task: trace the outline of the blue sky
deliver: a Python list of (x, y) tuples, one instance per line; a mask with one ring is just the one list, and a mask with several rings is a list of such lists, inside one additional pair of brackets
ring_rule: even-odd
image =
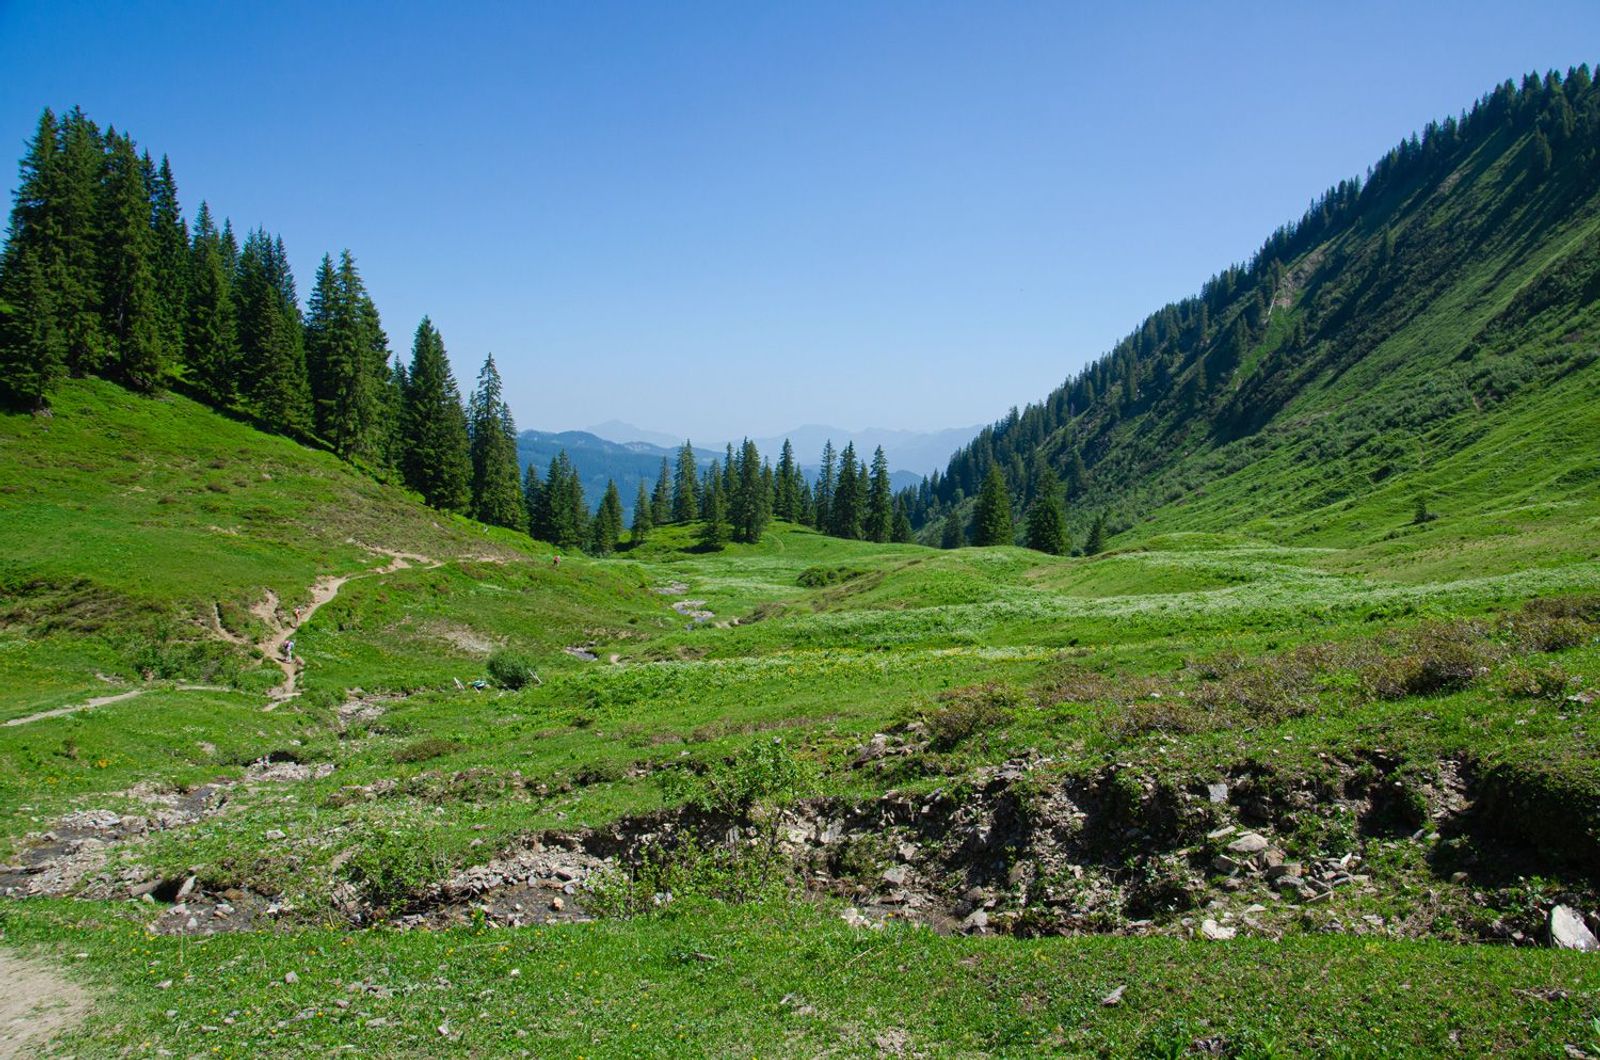
[(1247, 257), (1270, 230), (1428, 120), (1459, 111), (1505, 76), (1600, 59), (1600, 3), (1089, 4), (968, 3), (94, 4), (0, 0), (0, 144), (16, 158), (43, 105), (83, 108), (172, 158), (187, 211), (204, 198), (241, 228), (261, 224), (284, 235), (304, 292), (321, 253), (351, 247), (399, 350), (425, 312), (440, 326), (465, 390), (487, 350), (496, 354), (519, 425), (562, 430), (612, 418), (704, 439), (769, 434), (806, 422), (925, 429), (987, 421), (1039, 397), (1166, 301), (1191, 293), (1218, 267)]

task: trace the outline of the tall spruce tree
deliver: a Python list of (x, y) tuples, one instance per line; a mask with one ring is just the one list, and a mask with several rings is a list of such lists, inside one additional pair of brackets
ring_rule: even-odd
[(1098, 513), (1091, 526), (1083, 551), (1085, 556), (1094, 556), (1104, 551), (1106, 527), (1104, 513)]
[(886, 456), (881, 446), (875, 451), (871, 467), (864, 532), (866, 539), (881, 543), (888, 542), (892, 536), (894, 519), (889, 472)]
[(1054, 555), (1063, 555), (1069, 547), (1064, 515), (1060, 501), (1060, 485), (1053, 472), (1047, 469), (1041, 473), (1035, 492), (1035, 496), (1027, 512), (1025, 526), (1026, 543), (1029, 548)]
[(663, 526), (673, 519), (672, 508), (672, 473), (668, 458), (662, 457), (659, 475), (651, 497), (651, 521), (653, 526)]
[(317, 433), (328, 441), (343, 458), (381, 461), (384, 454), (384, 393), (389, 374), (387, 341), (376, 311), (349, 251), (343, 250), (336, 267), (331, 257), (324, 254), (308, 305), (305, 340), (306, 359)]
[(866, 496), (865, 469), (859, 465), (856, 459), (853, 442), (848, 442), (839, 456), (839, 468), (830, 505), (830, 531), (834, 536), (850, 539), (861, 539), (865, 508)]
[(801, 477), (797, 467), (791, 442), (786, 438), (783, 443), (777, 468), (774, 486), (774, 514), (777, 518), (790, 522), (799, 523), (802, 515), (800, 491)]
[(539, 480), (539, 470), (530, 463), (527, 471), (523, 472), (522, 481), (522, 506), (528, 520), (528, 533), (534, 536), (539, 536), (539, 495), (545, 487)]
[(472, 512), (474, 517), (488, 524), (526, 531), (528, 527), (522, 497), (514, 421), (508, 405), (503, 398), (503, 385), (491, 354), (486, 357), (469, 404), (468, 422), (472, 471)]
[(734, 486), (730, 510), (733, 539), (745, 543), (758, 543), (772, 514), (772, 503), (770, 485), (762, 471), (760, 455), (754, 442), (746, 438), (735, 460), (736, 466), (731, 476)]
[(240, 358), (239, 385), (266, 428), (292, 435), (303, 435), (312, 429), (310, 395), (306, 372), (301, 319), (294, 295), (294, 281), (281, 244), (259, 229), (248, 234), (239, 254), (234, 290)]
[(638, 483), (634, 502), (632, 523), (630, 529), (630, 544), (636, 546), (644, 543), (653, 527), (653, 507), (651, 499), (647, 492), (644, 479), (641, 478)]
[(897, 543), (912, 543), (914, 539), (914, 531), (910, 520), (907, 502), (903, 496), (896, 496), (894, 506), (894, 511), (891, 534), (891, 540)]
[(102, 310), (101, 226), (104, 220), (101, 203), (106, 137), (76, 106), (61, 122), (58, 182), (52, 193), (58, 208), (51, 211), (58, 226), (62, 260), (60, 285), (56, 292), (57, 319), (64, 334), (68, 371), (79, 376), (102, 370), (107, 361), (108, 345)]
[(683, 523), (695, 521), (699, 516), (699, 490), (696, 459), (692, 445), (687, 439), (678, 452), (675, 472), (672, 517), (674, 522)]
[(191, 274), (189, 234), (179, 206), (177, 187), (168, 158), (164, 154), (150, 184), (152, 238), (152, 261), (158, 305), (162, 363), (175, 366), (182, 361), (185, 351), (184, 333), (188, 312), (187, 288)]
[(4, 255), (0, 259), (0, 392), (8, 403), (30, 410), (46, 408), (51, 390), (66, 370), (67, 340), (57, 300), (65, 281), (66, 265), (62, 249), (58, 196), (60, 184), (56, 120), (48, 108), (42, 115), (24, 159), (10, 217)]
[(101, 268), (100, 292), (111, 370), (128, 387), (149, 392), (159, 387), (164, 367), (163, 319), (154, 270), (155, 237), (151, 227), (150, 194), (142, 164), (130, 137), (112, 133), (108, 138), (100, 213), (98, 258)]
[(615, 552), (622, 532), (623, 516), (619, 493), (614, 480), (608, 480), (607, 487), (593, 522), (590, 538), (590, 550), (594, 555), (609, 556)]
[(836, 482), (836, 471), (835, 466), (837, 455), (831, 440), (826, 441), (821, 455), (817, 480), (813, 491), (814, 525), (825, 533), (831, 533), (833, 524), (833, 499)]
[(415, 332), (402, 415), (404, 433), (408, 442), (401, 468), (405, 483), (422, 495), (426, 503), (440, 510), (467, 512), (471, 501), (471, 465), (467, 424), (458, 388), (452, 374), (442, 337), (426, 316)]
[(957, 509), (953, 508), (946, 515), (941, 530), (940, 547), (944, 549), (954, 549), (962, 547), (965, 542), (965, 530)]
[(562, 448), (551, 461), (540, 493), (534, 524), (534, 536), (565, 549), (579, 549), (590, 543), (589, 522), (580, 479), (566, 451)]
[(997, 462), (991, 462), (979, 494), (974, 512), (973, 541), (977, 546), (1014, 545), (1014, 531), (1009, 497), (1007, 493), (1005, 479)]
[(698, 545), (706, 551), (721, 551), (729, 541), (730, 529), (727, 522), (727, 505), (720, 475), (708, 476), (708, 484), (704, 507), (704, 520), (698, 534)]
[(239, 353), (232, 279), (219, 233), (206, 203), (202, 202), (197, 213), (189, 255), (186, 290), (187, 310), (183, 332), (184, 350), (183, 356), (189, 381), (211, 402), (220, 406), (230, 405), (236, 399)]

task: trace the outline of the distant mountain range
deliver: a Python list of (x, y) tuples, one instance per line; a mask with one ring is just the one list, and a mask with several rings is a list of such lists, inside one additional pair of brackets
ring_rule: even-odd
[[(918, 477), (943, 468), (956, 449), (970, 441), (980, 427), (952, 428), (926, 432), (877, 428), (852, 431), (825, 425), (807, 424), (780, 435), (753, 439), (762, 453), (776, 459), (786, 438), (793, 444), (797, 459), (804, 465), (818, 465), (823, 445), (831, 439), (837, 450), (852, 441), (863, 459), (870, 461), (873, 452), (879, 445), (883, 448), (893, 470), (913, 473)], [(616, 419), (588, 427), (585, 433), (606, 441), (623, 444), (642, 442), (673, 449), (682, 444), (682, 437), (645, 429)], [(743, 439), (731, 439), (736, 445)]]
[[(536, 465), (542, 476), (555, 456), (564, 449), (577, 470), (590, 509), (597, 508), (609, 480), (616, 481), (627, 519), (631, 520), (632, 507), (638, 485), (642, 480), (649, 491), (658, 479), (662, 458), (675, 462), (680, 441), (661, 446), (644, 440), (615, 441), (589, 431), (551, 432), (528, 430), (518, 433), (517, 443), (520, 466)], [(818, 441), (815, 454), (807, 462), (805, 450), (796, 442), (796, 452), (805, 475), (815, 481), (822, 443)], [(889, 477), (895, 490), (919, 483), (922, 475), (915, 471), (894, 470)], [(695, 447), (697, 462), (702, 470), (724, 455), (724, 451)], [(770, 440), (757, 443), (763, 454), (775, 461), (783, 443), (781, 438), (774, 444)], [(835, 440), (836, 447), (842, 447), (843, 441)], [(870, 460), (871, 449), (864, 451)]]

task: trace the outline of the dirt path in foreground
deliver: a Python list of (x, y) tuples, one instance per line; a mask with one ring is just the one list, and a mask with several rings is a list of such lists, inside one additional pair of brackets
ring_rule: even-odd
[(43, 961), (19, 957), (0, 947), (0, 1047), (0, 1060), (37, 1056), (50, 1040), (77, 1025), (90, 1008), (90, 997), (83, 988), (62, 976)]

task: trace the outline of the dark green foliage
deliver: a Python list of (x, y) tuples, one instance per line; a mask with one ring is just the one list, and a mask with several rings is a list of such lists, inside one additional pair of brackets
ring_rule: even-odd
[(590, 553), (600, 556), (608, 556), (615, 552), (622, 532), (623, 518), (619, 494), (615, 482), (610, 480), (601, 503), (593, 521), (590, 538)]
[(164, 366), (163, 316), (154, 271), (155, 239), (150, 222), (150, 195), (142, 165), (130, 137), (115, 134), (109, 138), (99, 224), (100, 244), (97, 254), (101, 269), (100, 285), (101, 303), (110, 369), (117, 378), (131, 388), (148, 391), (159, 386)]
[(773, 505), (770, 475), (763, 475), (759, 453), (753, 441), (745, 439), (739, 453), (732, 460), (728, 477), (734, 482), (729, 508), (732, 539), (744, 543), (758, 543), (771, 517)]
[(727, 505), (722, 489), (720, 476), (714, 475), (708, 477), (707, 495), (703, 513), (704, 519), (698, 535), (698, 545), (706, 551), (717, 551), (724, 548), (730, 537), (730, 529), (727, 523)]
[(542, 484), (536, 466), (530, 463), (526, 468), (523, 480), (522, 494), (526, 518), (528, 522), (530, 535), (538, 537), (538, 516)]
[(997, 463), (991, 463), (979, 494), (974, 512), (973, 543), (979, 546), (1009, 545), (1014, 543), (1015, 536), (1009, 496), (1006, 490), (1005, 479)]
[[(532, 536), (566, 549), (578, 549), (590, 543), (589, 522), (581, 481), (564, 449), (552, 459), (540, 491), (532, 525)], [(620, 532), (620, 510), (617, 527)]]
[(107, 342), (101, 303), (101, 191), (106, 141), (97, 126), (75, 107), (61, 122), (59, 168), (52, 190), (54, 225), (61, 258), (60, 287), (57, 292), (56, 313), (65, 339), (68, 370), (81, 376), (100, 371), (106, 366)]
[(875, 451), (871, 467), (864, 530), (866, 540), (883, 543), (890, 540), (894, 530), (894, 512), (887, 459), (881, 446)]
[(818, 476), (813, 495), (814, 525), (819, 529), (829, 533), (833, 533), (833, 500), (836, 484), (836, 454), (831, 440), (826, 442), (820, 460)]
[(331, 444), (335, 452), (345, 458), (380, 462), (388, 449), (385, 434), (385, 390), (390, 378), (388, 344), (374, 304), (368, 295), (349, 250), (343, 250), (337, 268), (327, 254), (322, 259), (309, 303), (305, 329), (305, 354), (317, 433)]
[(295, 299), (294, 283), (281, 240), (272, 240), (260, 229), (249, 234), (240, 250), (234, 286), (240, 359), (239, 387), (266, 427), (296, 436), (309, 433), (313, 426), (309, 385), (307, 379), (301, 318)]
[(1041, 476), (1036, 488), (1036, 494), (1027, 512), (1025, 530), (1027, 547), (1053, 555), (1061, 555), (1068, 551), (1067, 531), (1059, 497), (1060, 487), (1054, 473), (1047, 469)]
[(647, 538), (653, 526), (653, 506), (642, 479), (638, 484), (634, 503), (632, 523), (630, 529), (630, 543), (634, 545), (642, 544)]
[(480, 372), (478, 383), (469, 403), (468, 422), (472, 471), (472, 513), (475, 518), (488, 524), (526, 531), (530, 526), (518, 466), (515, 426), (509, 406), (503, 399), (502, 381), (490, 354)]
[(829, 532), (835, 536), (850, 539), (861, 539), (866, 512), (867, 494), (866, 470), (856, 459), (853, 443), (847, 443), (839, 457), (839, 467), (829, 506)]
[(896, 497), (894, 503), (894, 511), (891, 535), (891, 540), (897, 543), (910, 543), (914, 541), (914, 531), (909, 516), (906, 502), (903, 497)]
[(653, 526), (663, 526), (673, 520), (673, 497), (672, 470), (667, 458), (663, 457), (658, 478), (651, 496), (651, 521)]
[(491, 679), (500, 687), (511, 690), (517, 690), (531, 683), (539, 683), (534, 658), (528, 654), (507, 648), (502, 648), (494, 651), (487, 660), (487, 670)]
[(698, 518), (700, 509), (697, 464), (692, 445), (687, 439), (679, 451), (673, 485), (672, 520), (679, 523), (692, 522)]
[(0, 394), (10, 403), (34, 410), (47, 406), (49, 392), (66, 368), (66, 337), (59, 318), (58, 293), (64, 284), (65, 266), (59, 235), (60, 220), (54, 199), (60, 171), (56, 123), (52, 112), (45, 110), (21, 166), (4, 255), (0, 260)]
[(430, 506), (444, 510), (465, 512), (471, 501), (471, 467), (467, 421), (440, 334), (425, 316), (416, 329), (402, 412), (402, 432), (407, 441), (401, 468), (406, 485), (417, 491)]
[(1091, 527), (1083, 549), (1084, 555), (1089, 556), (1094, 556), (1105, 550), (1105, 515), (1101, 513), (1096, 515)]
[[(185, 350), (185, 330), (188, 313), (188, 288), (190, 277), (190, 253), (189, 234), (180, 210), (176, 183), (168, 158), (164, 156), (149, 182), (153, 242), (151, 260), (158, 305), (161, 349), (160, 360), (165, 365), (177, 365), (182, 360)], [(149, 160), (148, 153), (143, 160), (148, 170)]]
[(1423, 525), (1435, 520), (1439, 517), (1428, 508), (1426, 496), (1420, 492), (1416, 495), (1412, 521), (1413, 525)]
[(951, 509), (946, 515), (942, 524), (940, 540), (940, 547), (944, 549), (953, 549), (962, 547), (965, 543), (965, 530), (959, 512), (955, 509)]
[(801, 522), (804, 514), (802, 499), (803, 477), (795, 460), (793, 448), (789, 440), (785, 438), (776, 472), (773, 511), (777, 518), (792, 522)]
[(186, 289), (187, 309), (183, 351), (190, 381), (214, 404), (226, 406), (236, 400), (239, 354), (231, 268), (227, 262), (221, 236), (214, 223), (207, 204), (202, 201), (196, 218), (189, 255), (189, 275)]

